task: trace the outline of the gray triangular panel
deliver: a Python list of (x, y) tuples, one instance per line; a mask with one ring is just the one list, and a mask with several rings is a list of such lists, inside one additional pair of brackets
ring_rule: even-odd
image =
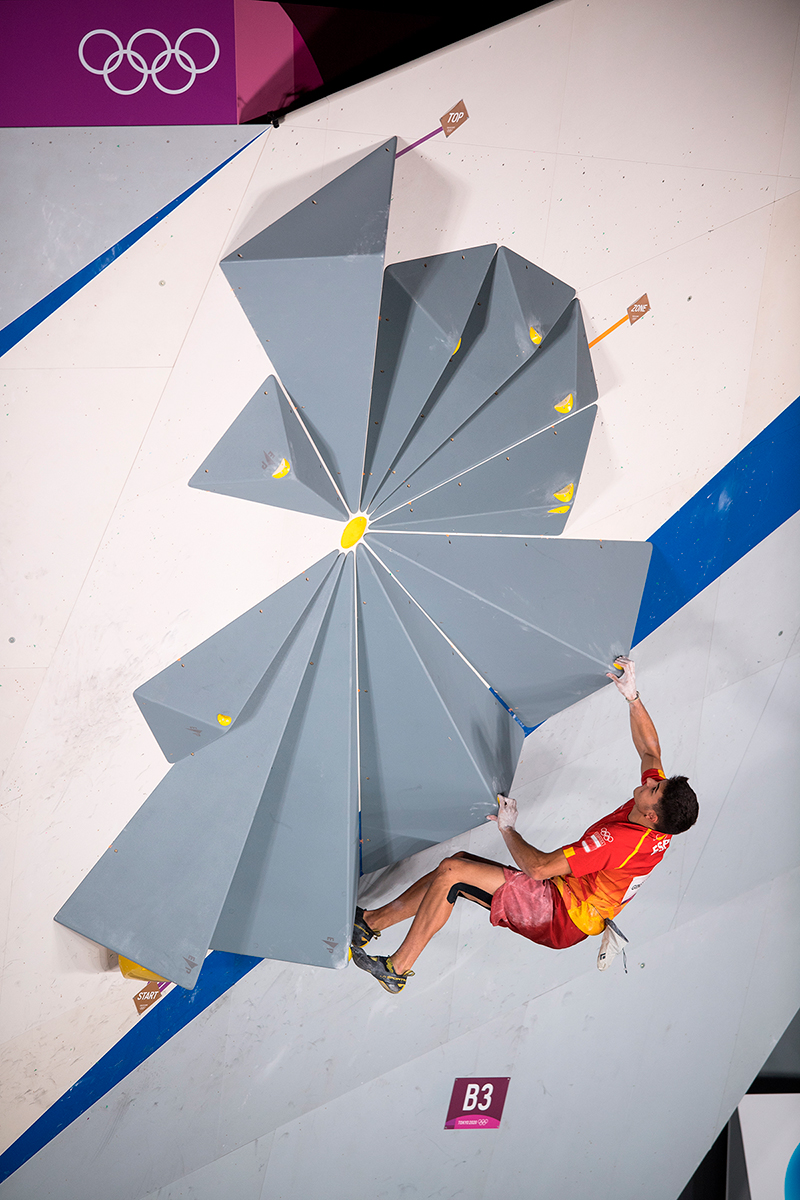
[(211, 944), (213, 948), (328, 967), (345, 966), (353, 918), (358, 870), (358, 814), (353, 561), (349, 555), (310, 658), (311, 664), (299, 692)]
[[(466, 328), (462, 346), (415, 425), (407, 445), (394, 464), (397, 479), (405, 480), (535, 353), (575, 295), (575, 290), (504, 247), (499, 248)], [(377, 507), (397, 485), (388, 481), (376, 495)]]
[(615, 656), (629, 649), (651, 553), (650, 543), (479, 536), (387, 533), (367, 533), (368, 542), (389, 569), (527, 726), (533, 726), (608, 683), (605, 672)]
[(379, 311), (385, 245), (396, 139), (391, 139), (224, 260), (222, 266), (235, 293), (336, 480), (350, 509), (356, 512), (361, 492), (364, 452)]
[(510, 787), (523, 739), (522, 730), (435, 628), (366, 550), (358, 548), (359, 689), (359, 722), (361, 751), (362, 859), (364, 871), (372, 871), (483, 823), (487, 814), (495, 811), (495, 796)]
[(575, 289), (522, 257), (506, 247), (502, 247), (500, 257), (516, 292), (524, 330), (526, 334), (531, 327), (537, 331), (542, 340), (546, 339), (575, 295)]
[(295, 628), (230, 734), (173, 767), (56, 915), (59, 922), (186, 988), (194, 987), (301, 683), (341, 567), (330, 575)]
[(377, 518), (371, 527), (376, 534), (389, 528), (469, 533), (557, 535), (561, 533), (568, 518), (580, 477), (596, 413), (594, 405), (507, 450), (403, 506), (384, 518)]
[(302, 427), (297, 415), (274, 377), (269, 375), (189, 481), (191, 487), (330, 518), (346, 519), (348, 514), (320, 458)]
[[(143, 684), (134, 693), (134, 697), (168, 761), (174, 762), (197, 751), (224, 735), (230, 735), (242, 710), (304, 611), (311, 602), (339, 557), (339, 551), (334, 551)], [(231, 719), (220, 723), (219, 716)]]
[(576, 377), (574, 395), (576, 405), (584, 405), (596, 401), (598, 397), (598, 392), (587, 335), (580, 307), (580, 302), (576, 299), (574, 303), (576, 326)]
[(397, 139), (388, 140), (233, 252), (223, 260), (223, 269), (240, 261), (360, 256), (384, 253)]
[(399, 502), (407, 503), (430, 489), (538, 431), (552, 426), (563, 418), (596, 401), (597, 393), (579, 301), (575, 298), (535, 356), (469, 418), (407, 481), (394, 496), (386, 500), (377, 512), (388, 512)]
[(456, 349), (496, 247), (492, 244), (395, 264), (385, 269), (369, 424), (362, 509), (367, 506), (394, 461), (430, 393)]

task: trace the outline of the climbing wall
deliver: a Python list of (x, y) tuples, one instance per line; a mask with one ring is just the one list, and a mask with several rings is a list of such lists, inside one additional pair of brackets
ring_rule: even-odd
[[(4, 1196), (146, 1200), (435, 1194), (491, 1200), (532, 1187), (675, 1200), (800, 1004), (800, 970), (793, 927), (798, 898), (796, 744), (800, 634), (796, 465), (800, 306), (796, 278), (800, 121), (797, 9), (779, 2), (734, 6), (566, 0), (324, 102), (241, 146), (226, 142), (141, 207), (141, 176), (159, 175), (151, 130), (126, 131), (128, 155), (114, 182), (118, 223), (84, 237), (79, 205), (60, 219), (80, 258), (47, 259), (41, 204), (3, 214), (23, 318), (1, 362), (10, 468), (4, 482), (9, 603), (2, 646), (5, 960), (2, 983)], [(195, 988), (166, 987), (141, 1014), (132, 1000), (143, 982), (123, 978), (102, 944), (52, 920), (152, 795), (169, 799), (172, 773), (197, 758), (177, 738), (184, 712), (224, 771), (231, 740), (256, 733), (231, 702), (188, 710), (170, 681), (225, 632), (321, 564), (295, 637), (355, 661), (335, 614), (361, 600), (379, 608), (410, 666), (431, 655), (430, 629), (402, 598), (412, 593), (530, 728), (540, 719), (537, 678), (522, 678), (502, 632), (468, 643), (459, 556), (483, 563), (468, 605), (491, 608), (517, 528), (463, 532), (495, 491), (496, 421), (472, 410), (453, 450), (394, 400), (425, 382), (381, 328), (374, 351), (405, 364), (380, 399), (398, 422), (390, 437), (364, 432), (368, 476), (347, 483), (346, 507), (313, 474), (280, 476), (310, 498), (306, 507), (247, 502), (222, 450), (272, 377), (263, 408), (283, 433), (269, 476), (292, 458), (292, 386), (219, 264), (397, 136), (385, 259), (389, 315), (409, 312), (409, 336), (437, 338), (448, 355), (457, 324), (414, 264), (486, 248), (461, 299), (472, 310), (498, 245), (510, 278), (521, 260), (574, 289), (559, 308), (561, 354), (524, 332), (538, 391), (575, 433), (580, 486), (554, 481), (547, 504), (561, 524), (518, 604), (550, 602), (561, 620), (597, 603), (582, 555), (653, 543), (635, 639), (639, 687), (659, 730), (667, 770), (688, 773), (702, 802), (698, 826), (679, 838), (626, 913), (628, 962), (597, 973), (595, 942), (556, 954), (489, 926), (481, 909), (461, 901), (397, 998), (354, 969), (325, 970), (287, 945), (253, 938), (263, 915), (353, 898), (325, 872), (326, 841), (357, 825), (358, 789), (330, 795), (309, 769), (326, 738), (340, 778), (353, 778), (342, 670), (295, 686), (296, 755), (279, 759), (293, 807), (268, 831), (253, 762), (253, 845), (271, 845), (276, 874), (246, 849), (218, 916)], [(637, 781), (625, 706), (611, 686), (570, 693), (524, 741), (514, 783), (525, 837), (549, 850), (628, 798)], [(455, 848), (506, 859), (495, 829), (443, 826), (420, 848), (363, 788), (361, 898), (387, 899)], [(27, 151), (17, 130), (0, 136), (1, 149), (34, 199), (100, 188), (94, 154), (107, 133), (57, 130)], [(198, 786), (196, 814), (173, 828), (193, 917), (236, 831)], [(181, 893), (163, 872), (148, 873), (144, 838), (128, 886), (155, 924), (168, 929)], [(445, 1129), (457, 1079), (465, 1105), (471, 1083), (507, 1081), (503, 1108), (487, 1125)], [(352, 554), (340, 555), (343, 526), (362, 502), (383, 514)], [(470, 704), (472, 681), (436, 659), (437, 682), (454, 707)], [(540, 422), (515, 480), (556, 460)], [(385, 686), (362, 711), (378, 727), (406, 704)], [(366, 630), (358, 641), (358, 675), (378, 671), (384, 646)], [(310, 353), (302, 366), (337, 385), (345, 364)], [(429, 415), (462, 411), (455, 374)], [(471, 329), (457, 352), (480, 373), (482, 337)], [(374, 739), (379, 769), (405, 769), (399, 749)], [(396, 442), (414, 498), (395, 497)], [(544, 580), (558, 562), (574, 582), (551, 595)], [(220, 854), (210, 863), (195, 831), (208, 822)], [(308, 841), (281, 851), (297, 817), (308, 822)], [(544, 507), (520, 492), (501, 520)], [(517, 411), (512, 379), (497, 395), (509, 421)], [(436, 524), (444, 521), (460, 544), (436, 549)], [(214, 462), (211, 488), (186, 485)], [(648, 1135), (621, 1138), (647, 1111)], [(63, 302), (35, 306), (70, 279)], [(322, 795), (329, 825), (313, 820)], [(586, 384), (589, 353), (598, 395)]]

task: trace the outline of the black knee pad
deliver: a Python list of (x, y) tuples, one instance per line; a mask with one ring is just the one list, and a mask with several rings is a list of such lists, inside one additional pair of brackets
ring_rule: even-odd
[(491, 908), (492, 897), (491, 894), (473, 885), (461, 882), (453, 885), (447, 895), (448, 902), (453, 905), (458, 897), (462, 896), (487, 908)]

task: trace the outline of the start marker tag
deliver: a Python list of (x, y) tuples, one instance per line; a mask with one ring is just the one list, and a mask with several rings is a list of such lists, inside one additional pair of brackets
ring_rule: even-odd
[(645, 294), (627, 308), (627, 312), (631, 325), (642, 317), (650, 310), (650, 306), (647, 294)]
[(168, 981), (149, 980), (141, 991), (138, 992), (133, 998), (137, 1013), (140, 1015), (161, 996), (163, 992), (168, 986)]
[(440, 119), (440, 123), (444, 131), (446, 137), (448, 137), (461, 125), (470, 117), (467, 111), (463, 100), (460, 100), (453, 108), (444, 114)]

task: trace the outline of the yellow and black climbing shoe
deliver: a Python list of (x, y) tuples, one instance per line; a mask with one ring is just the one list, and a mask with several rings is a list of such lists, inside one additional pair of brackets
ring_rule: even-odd
[(368, 956), (360, 947), (352, 946), (352, 960), (359, 968), (372, 974), (384, 989), (392, 993), (398, 993), (403, 989), (407, 979), (415, 973), (411, 970), (399, 975), (393, 968), (390, 957)]
[(380, 932), (371, 929), (364, 919), (364, 910), (356, 906), (351, 945), (352, 948), (359, 948), (364, 946), (374, 937), (380, 937)]

